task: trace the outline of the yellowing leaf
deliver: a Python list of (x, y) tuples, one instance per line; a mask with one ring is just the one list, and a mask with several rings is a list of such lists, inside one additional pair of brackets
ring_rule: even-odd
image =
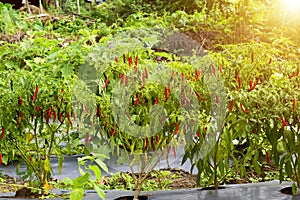
[(48, 181), (46, 180), (45, 184), (44, 185), (44, 189), (46, 194), (50, 193), (49, 192), (49, 188), (50, 189)]
[(50, 167), (51, 169), (49, 158), (48, 160), (48, 156), (44, 161), (44, 169), (46, 172), (50, 172)]

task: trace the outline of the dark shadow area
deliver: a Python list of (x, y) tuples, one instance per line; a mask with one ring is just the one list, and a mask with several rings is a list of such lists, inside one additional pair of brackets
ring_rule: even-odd
[[(121, 197), (114, 199), (117, 200), (133, 200), (134, 198), (134, 196), (123, 196), (125, 197)], [(146, 196), (139, 196), (139, 198), (137, 199), (142, 200), (148, 200), (148, 197)]]

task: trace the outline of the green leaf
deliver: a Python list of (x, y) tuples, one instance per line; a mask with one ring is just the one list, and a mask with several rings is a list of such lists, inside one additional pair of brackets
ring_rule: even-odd
[(80, 176), (73, 180), (73, 187), (75, 188), (79, 188), (84, 184), (89, 181), (90, 177), (90, 174), (86, 172), (85, 174)]
[(74, 66), (72, 65), (67, 65), (61, 68), (61, 70), (62, 76), (66, 78), (67, 77), (71, 76), (73, 74)]
[(91, 166), (90, 164), (89, 169), (93, 171), (98, 181), (102, 180), (101, 179), (101, 175), (102, 175), (101, 171), (99, 167), (95, 165)]
[(101, 199), (106, 200), (106, 196), (104, 191), (95, 183), (94, 185), (94, 189), (95, 189), (98, 195)]
[(72, 191), (70, 195), (70, 200), (82, 200), (84, 195), (84, 189), (80, 188), (76, 188), (73, 190)]
[(99, 159), (96, 159), (95, 161), (101, 168), (102, 169), (106, 172), (108, 172), (108, 168), (107, 167), (103, 161)]
[(290, 158), (289, 160), (288, 158), (285, 164), (285, 170), (287, 174), (288, 177), (292, 178), (293, 174), (292, 166)]

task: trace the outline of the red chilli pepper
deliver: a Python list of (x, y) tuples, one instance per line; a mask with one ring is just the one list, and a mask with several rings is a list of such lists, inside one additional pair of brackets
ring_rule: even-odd
[(56, 122), (57, 115), (54, 109), (52, 110), (53, 116), (53, 122)]
[(251, 80), (249, 84), (250, 87), (248, 91), (250, 92), (255, 89), (256, 86), (258, 81), (257, 80), (256, 78), (254, 83), (254, 80)]
[(216, 68), (215, 67), (212, 67), (212, 72), (216, 78), (217, 75), (216, 70)]
[(154, 106), (156, 106), (157, 105), (159, 101), (158, 97), (157, 96), (153, 105)]
[(105, 82), (104, 89), (108, 86), (109, 80), (109, 78), (107, 77)]
[(119, 61), (118, 58), (115, 58), (116, 63), (118, 64)]
[(173, 147), (174, 158), (176, 159), (176, 149), (177, 148)]
[(295, 111), (297, 106), (297, 101), (295, 97), (293, 99), (293, 111)]
[(22, 128), (22, 126), (19, 120), (17, 119), (19, 118), (14, 119), (16, 120), (17, 124), (19, 127), (20, 128)]
[(231, 112), (234, 106), (234, 101), (232, 100), (231, 99), (230, 104), (229, 111)]
[(195, 91), (196, 94), (198, 98), (202, 100), (203, 101), (207, 100), (205, 99), (207, 98), (202, 97), (199, 92), (197, 92)]
[(160, 136), (156, 135), (156, 140), (157, 144), (159, 141), (159, 137)]
[(272, 62), (272, 58), (270, 58), (268, 64), (271, 64)]
[(125, 75), (123, 73), (121, 76), (120, 74), (121, 84), (125, 83), (124, 82)]
[(62, 123), (63, 121), (64, 110), (61, 114), (60, 112), (59, 118), (59, 122)]
[(183, 72), (181, 75), (182, 82), (184, 82), (185, 78), (185, 76)]
[(183, 93), (184, 98), (187, 102), (190, 107), (190, 101), (186, 95), (186, 93)]
[(129, 68), (132, 64), (133, 60), (131, 56), (130, 56), (128, 60), (128, 62)]
[(4, 136), (5, 132), (5, 128), (3, 126), (2, 128), (0, 138), (0, 140), (2, 140)]
[(0, 153), (0, 167), (2, 164), (2, 153)]
[(19, 115), (21, 119), (22, 122), (24, 120), (22, 111), (20, 111)]
[(235, 72), (235, 79), (237, 79), (239, 77), (238, 72)]
[(281, 128), (284, 128), (285, 126), (289, 126), (289, 122), (283, 117), (281, 118), (282, 124)]
[(223, 72), (223, 68), (222, 64), (220, 64), (220, 68), (219, 69), (221, 74), (225, 73)]
[(97, 116), (100, 118), (102, 114), (101, 111), (100, 105), (97, 105)]
[(177, 135), (179, 131), (179, 126), (177, 122), (175, 125), (175, 135)]
[(115, 129), (113, 128), (110, 129), (110, 134), (111, 136), (115, 136)]
[(216, 102), (218, 106), (219, 108), (220, 106), (220, 100), (217, 94), (216, 96)]
[(70, 118), (70, 116), (71, 115), (67, 114), (67, 119), (69, 120), (70, 126), (72, 126), (72, 122)]
[(126, 76), (126, 86), (128, 86), (128, 76)]
[(269, 165), (270, 161), (270, 158), (268, 152), (266, 152), (266, 161)]
[(168, 99), (169, 95), (169, 91), (166, 87), (165, 89), (165, 97), (164, 101), (166, 102)]
[(240, 103), (240, 107), (244, 113), (249, 114), (249, 111), (245, 109), (245, 108), (242, 103)]
[(36, 85), (34, 95), (32, 97), (32, 102), (35, 102), (38, 92), (38, 85)]
[(196, 75), (195, 76), (196, 81), (200, 76), (200, 71), (199, 70), (195, 70)]
[(135, 106), (139, 103), (139, 98), (137, 93), (136, 95), (134, 103), (134, 107)]
[(149, 142), (148, 138), (145, 138), (145, 146), (146, 150), (148, 150)]
[(293, 77), (294, 77), (298, 76), (299, 72), (298, 68), (294, 73), (293, 71), (293, 74), (287, 76), (291, 79)]
[(135, 61), (135, 66), (139, 65), (138, 64), (138, 56), (136, 56)]
[(21, 106), (22, 106), (22, 98), (20, 96), (18, 100), (18, 105)]
[(84, 108), (87, 114), (88, 113), (89, 115), (90, 112), (86, 104), (84, 104)]

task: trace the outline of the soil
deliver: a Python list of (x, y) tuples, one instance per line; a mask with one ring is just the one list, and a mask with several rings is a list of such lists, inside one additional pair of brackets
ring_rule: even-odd
[[(165, 189), (169, 189), (172, 190), (176, 189), (197, 188), (197, 174), (192, 174), (188, 172), (181, 169), (160, 169), (159, 172), (168, 171), (168, 175), (162, 180), (157, 177), (158, 171), (153, 171), (147, 178), (147, 180), (154, 180), (158, 185), (165, 180), (172, 180)], [(229, 184), (239, 184), (250, 183), (254, 180), (260, 182), (270, 181), (273, 178), (267, 175), (268, 174), (274, 173), (274, 174), (278, 173), (278, 169), (270, 165), (266, 165), (261, 168), (261, 174), (259, 175), (248, 168), (247, 174), (247, 178), (236, 178), (241, 176), (237, 173), (234, 177), (227, 177), (220, 185)], [(113, 184), (117, 182), (118, 186), (123, 185), (126, 189), (125, 183), (125, 179), (120, 176), (117, 181), (110, 182), (111, 176), (106, 176), (103, 181), (103, 185), (110, 186), (110, 188), (114, 188)], [(132, 177), (131, 173), (124, 173), (129, 175)], [(139, 174), (134, 174), (137, 176)]]

